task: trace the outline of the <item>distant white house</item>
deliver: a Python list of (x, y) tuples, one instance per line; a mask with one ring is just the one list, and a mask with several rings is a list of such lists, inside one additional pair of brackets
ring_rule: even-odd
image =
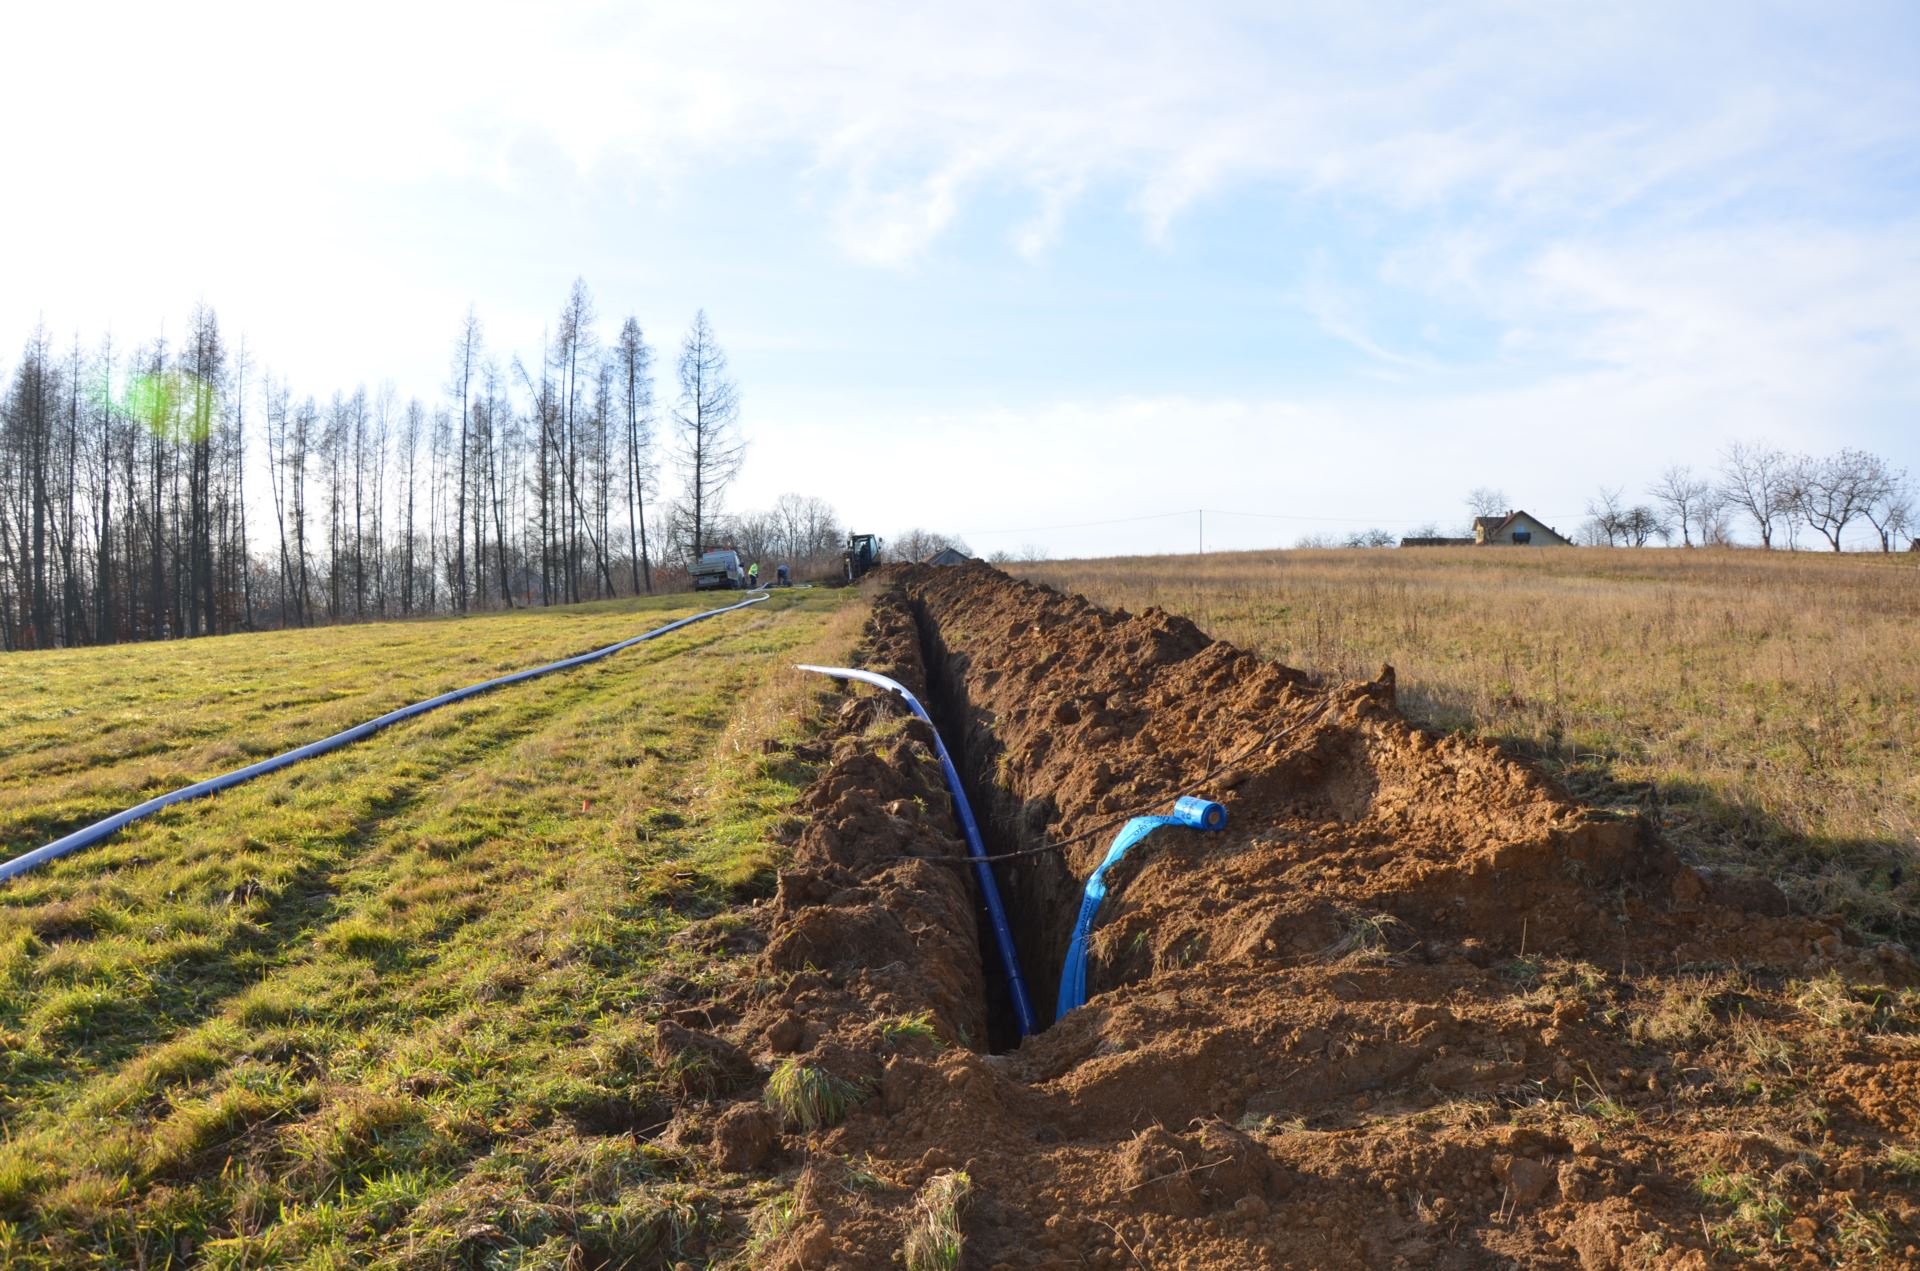
[(961, 551), (953, 547), (947, 547), (927, 558), (923, 563), (928, 565), (939, 566), (954, 566), (966, 564), (971, 558)]
[(1569, 546), (1571, 541), (1543, 522), (1523, 511), (1510, 509), (1504, 516), (1497, 515), (1476, 517), (1473, 524), (1473, 541), (1476, 545)]

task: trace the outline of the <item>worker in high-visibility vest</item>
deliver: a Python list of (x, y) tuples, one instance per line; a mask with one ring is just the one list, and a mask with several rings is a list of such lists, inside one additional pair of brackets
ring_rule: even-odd
[(759, 567), (757, 561), (750, 564), (748, 571), (748, 575), (749, 589), (754, 589), (759, 587)]

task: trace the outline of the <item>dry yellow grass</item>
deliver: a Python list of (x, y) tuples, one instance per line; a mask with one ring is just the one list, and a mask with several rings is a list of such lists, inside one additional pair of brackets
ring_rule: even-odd
[(1048, 562), (1019, 567), (1022, 575), (1135, 611), (1153, 605), (1189, 616), (1209, 633), (1329, 678), (1370, 677), (1382, 662), (1395, 665), (1403, 708), (1431, 728), (1479, 732), (1539, 761), (1586, 799), (1643, 807), (1687, 858), (1699, 863), (1763, 871), (1811, 909), (1843, 911), (1870, 931), (1913, 938), (1920, 930), (1920, 559), (1730, 550), (1466, 549), (1304, 551)]

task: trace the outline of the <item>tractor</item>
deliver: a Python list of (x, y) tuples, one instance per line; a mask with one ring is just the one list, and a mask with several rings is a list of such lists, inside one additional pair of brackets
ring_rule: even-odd
[(850, 583), (858, 580), (878, 563), (883, 541), (877, 535), (849, 533), (844, 554), (845, 578)]

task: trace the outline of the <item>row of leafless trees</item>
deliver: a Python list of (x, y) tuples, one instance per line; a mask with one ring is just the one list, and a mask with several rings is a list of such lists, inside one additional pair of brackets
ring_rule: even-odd
[[(712, 544), (736, 542), (757, 555), (821, 568), (838, 554), (833, 510), (819, 500), (786, 495), (768, 514), (729, 519), (724, 499), (744, 460), (738, 387), (704, 311), (683, 337), (673, 371), (677, 393), (663, 416), (656, 407), (652, 349), (633, 317), (603, 346), (589, 290), (576, 281), (536, 359), (490, 352), (477, 314), (461, 322), (441, 399), (403, 401), (391, 386), (314, 398), (254, 366), (244, 346), (230, 347), (211, 308), (195, 308), (182, 339), (121, 349), (109, 341), (58, 348), (43, 330), (31, 336), (0, 400), (0, 648), (13, 649), (188, 636), (262, 627), (605, 598), (677, 585), (688, 559)], [(662, 448), (673, 494), (662, 499)]]
[(1653, 542), (1712, 545), (1735, 542), (1735, 524), (1750, 526), (1764, 547), (1797, 546), (1797, 533), (1808, 530), (1834, 552), (1840, 552), (1849, 527), (1869, 526), (1878, 549), (1890, 553), (1915, 537), (1915, 488), (1907, 473), (1880, 457), (1858, 449), (1844, 449), (1825, 456), (1794, 455), (1761, 443), (1736, 442), (1726, 449), (1716, 472), (1698, 474), (1683, 464), (1667, 468), (1647, 492), (1647, 502), (1630, 503), (1621, 487), (1603, 487), (1589, 504), (1580, 537), (1593, 544), (1643, 546)]
[(827, 501), (816, 497), (788, 494), (778, 497), (769, 510), (724, 518), (710, 542), (735, 548), (745, 563), (761, 563), (763, 578), (771, 578), (776, 564), (785, 563), (806, 572), (824, 574), (836, 571), (845, 541), (835, 510)]
[(244, 350), (230, 356), (210, 310), (196, 309), (177, 348), (162, 340), (123, 354), (111, 344), (56, 350), (45, 331), (33, 334), (0, 402), (0, 647), (43, 646), (223, 630), (243, 621), (254, 605), (245, 507), (245, 421), (241, 412), (226, 410), (220, 387), (228, 379), (243, 385), (248, 367)]

